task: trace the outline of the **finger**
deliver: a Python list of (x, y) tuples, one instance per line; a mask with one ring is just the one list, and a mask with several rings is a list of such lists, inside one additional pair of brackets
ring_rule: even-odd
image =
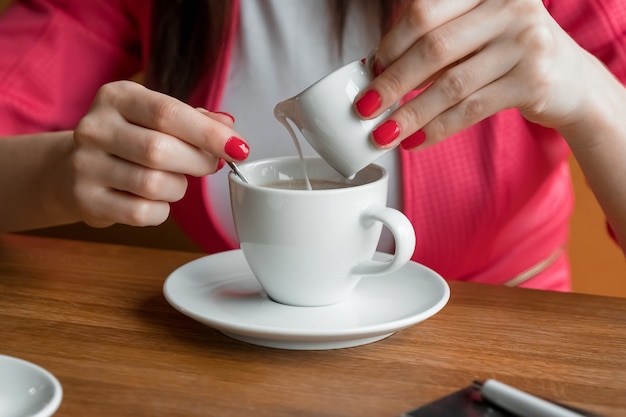
[(127, 161), (111, 157), (112, 160), (110, 164), (111, 169), (102, 171), (102, 178), (98, 180), (113, 189), (127, 192), (146, 199), (157, 201), (174, 202), (179, 200), (184, 196), (187, 186), (187, 182), (186, 177), (182, 174), (176, 174), (171, 172), (147, 168)]
[(100, 189), (88, 197), (89, 203), (83, 207), (83, 212), (82, 217), (84, 222), (93, 227), (107, 227), (113, 224), (119, 223), (134, 226), (155, 226), (161, 224), (168, 218), (170, 211), (170, 207), (167, 202), (161, 201), (148, 200), (126, 192), (110, 189)]
[[(115, 189), (100, 180), (100, 172), (88, 171), (83, 175), (77, 176), (78, 181), (74, 185), (75, 206), (80, 217), (86, 224), (95, 227), (106, 227), (116, 223), (126, 224), (136, 226), (145, 226), (161, 224), (169, 216), (169, 203), (165, 201), (147, 199), (128, 192)], [(74, 163), (79, 171), (84, 164), (94, 162), (91, 154), (79, 157)]]
[(249, 151), (249, 147), (232, 128), (211, 118), (207, 117), (192, 107), (174, 98), (161, 93), (150, 90), (138, 84), (130, 82), (119, 82), (106, 85), (101, 88), (96, 100), (100, 100), (112, 102), (126, 120), (132, 123), (167, 134), (185, 141), (213, 155), (231, 160), (242, 160), (247, 158)]
[[(522, 83), (514, 77), (503, 77), (475, 92), (465, 99), (436, 117), (424, 126), (422, 130), (425, 140), (419, 149), (439, 142), (460, 131), (467, 128), (504, 109), (514, 108), (518, 99), (526, 94)], [(402, 146), (407, 150), (410, 146)]]
[(235, 117), (229, 113), (220, 111), (215, 112), (211, 112), (201, 107), (197, 107), (196, 110), (207, 116), (228, 126), (233, 127), (235, 123)]
[(482, 0), (461, 1), (419, 0), (414, 0), (406, 7), (397, 23), (383, 37), (377, 49), (374, 61), (378, 61), (383, 68), (394, 62), (407, 51), (419, 39), (427, 33), (449, 21), (468, 12), (477, 6)]
[(218, 158), (188, 143), (170, 135), (154, 130), (127, 123), (123, 120), (115, 120), (110, 123), (110, 128), (105, 131), (86, 131), (90, 128), (84, 123), (78, 126), (78, 135), (90, 135), (93, 142), (97, 143), (100, 148), (111, 154), (121, 158), (149, 168), (197, 176), (201, 176), (215, 172)]
[[(220, 111), (214, 112), (210, 112), (203, 108), (195, 108), (203, 114), (216, 120), (228, 126), (233, 127), (235, 123), (235, 119), (233, 115), (227, 112)], [(218, 158), (217, 166), (214, 172), (221, 170), (226, 163), (223, 158)], [(246, 154), (249, 150), (246, 144), (239, 144), (243, 147), (242, 149)], [(230, 154), (229, 149), (229, 145), (227, 141), (226, 147), (227, 153)], [(234, 158), (240, 160), (243, 158)]]
[(376, 145), (387, 148), (396, 146), (413, 132), (417, 131), (440, 114), (464, 100), (472, 94), (510, 72), (520, 60), (521, 52), (515, 48), (511, 48), (507, 42), (498, 42), (489, 45), (481, 51), (447, 70), (419, 95), (396, 110), (388, 119), (396, 123), (399, 127), (400, 132), (396, 138), (389, 138), (381, 137), (376, 128), (372, 133), (372, 137)]
[[(355, 105), (356, 110), (363, 118), (372, 118), (378, 116), (381, 112), (390, 107), (410, 91), (432, 79), (434, 74), (440, 73), (446, 68), (457, 62), (461, 62), (481, 49), (506, 29), (506, 22), (502, 19), (494, 19), (491, 7), (484, 6), (473, 9), (469, 12), (429, 32), (423, 36), (389, 67), (381, 74), (373, 80), (368, 89), (357, 98)], [(372, 97), (378, 98), (376, 102)]]

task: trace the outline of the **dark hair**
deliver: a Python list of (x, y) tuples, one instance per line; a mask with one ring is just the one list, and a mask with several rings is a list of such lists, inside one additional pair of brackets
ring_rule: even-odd
[[(153, 0), (151, 36), (151, 47), (146, 75), (146, 82), (149, 87), (186, 101), (202, 75), (213, 72), (212, 64), (218, 62), (218, 57), (225, 40), (225, 35), (228, 31), (232, 6), (232, 0)], [(378, 16), (382, 34), (388, 29), (398, 0), (391, 1), (387, 0), (367, 1), (361, 0), (357, 3), (366, 5), (368, 16)], [(327, 0), (334, 18), (335, 36), (341, 39), (348, 9), (351, 0)]]

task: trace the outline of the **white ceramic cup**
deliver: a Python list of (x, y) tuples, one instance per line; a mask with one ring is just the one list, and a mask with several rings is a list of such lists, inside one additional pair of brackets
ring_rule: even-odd
[(276, 105), (274, 111), (275, 116), (292, 133), (291, 126), (284, 120), (288, 120), (296, 126), (311, 146), (324, 160), (345, 177), (349, 178), (390, 150), (375, 148), (370, 139), (371, 131), (398, 106), (388, 109), (376, 118), (371, 120), (362, 120), (353, 108), (354, 99), (373, 79), (369, 64), (359, 61), (354, 61), (329, 74), (299, 94)]
[[(253, 183), (247, 184), (231, 172), (228, 178), (235, 227), (243, 253), (253, 273), (270, 298), (279, 303), (298, 306), (318, 306), (334, 304), (347, 298), (362, 277), (389, 273), (403, 267), (410, 259), (415, 249), (415, 235), (411, 223), (401, 212), (386, 206), (388, 174), (382, 167), (372, 164), (362, 170), (351, 180), (346, 180), (319, 157), (306, 158), (306, 167), (310, 181), (321, 180), (352, 184), (347, 188), (316, 190), (271, 188), (265, 185), (284, 180), (304, 178), (303, 167), (298, 157), (280, 157), (239, 164), (239, 168)], [(372, 260), (379, 240), (383, 224), (392, 231), (395, 241), (395, 254), (391, 260), (383, 262)]]

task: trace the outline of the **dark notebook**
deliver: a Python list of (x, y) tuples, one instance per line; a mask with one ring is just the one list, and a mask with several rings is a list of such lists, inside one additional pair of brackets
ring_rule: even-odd
[[(472, 385), (441, 398), (414, 410), (404, 413), (401, 417), (524, 417), (506, 411), (483, 400), (477, 390)], [(558, 405), (588, 417), (604, 417), (602, 416), (561, 404)]]

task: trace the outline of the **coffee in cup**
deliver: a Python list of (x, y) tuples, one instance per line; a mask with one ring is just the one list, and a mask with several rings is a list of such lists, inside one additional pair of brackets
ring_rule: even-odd
[(341, 181), (343, 182), (321, 179), (292, 179), (288, 180), (281, 180), (264, 185), (271, 188), (298, 190), (323, 190), (345, 188), (354, 186), (347, 181)]

